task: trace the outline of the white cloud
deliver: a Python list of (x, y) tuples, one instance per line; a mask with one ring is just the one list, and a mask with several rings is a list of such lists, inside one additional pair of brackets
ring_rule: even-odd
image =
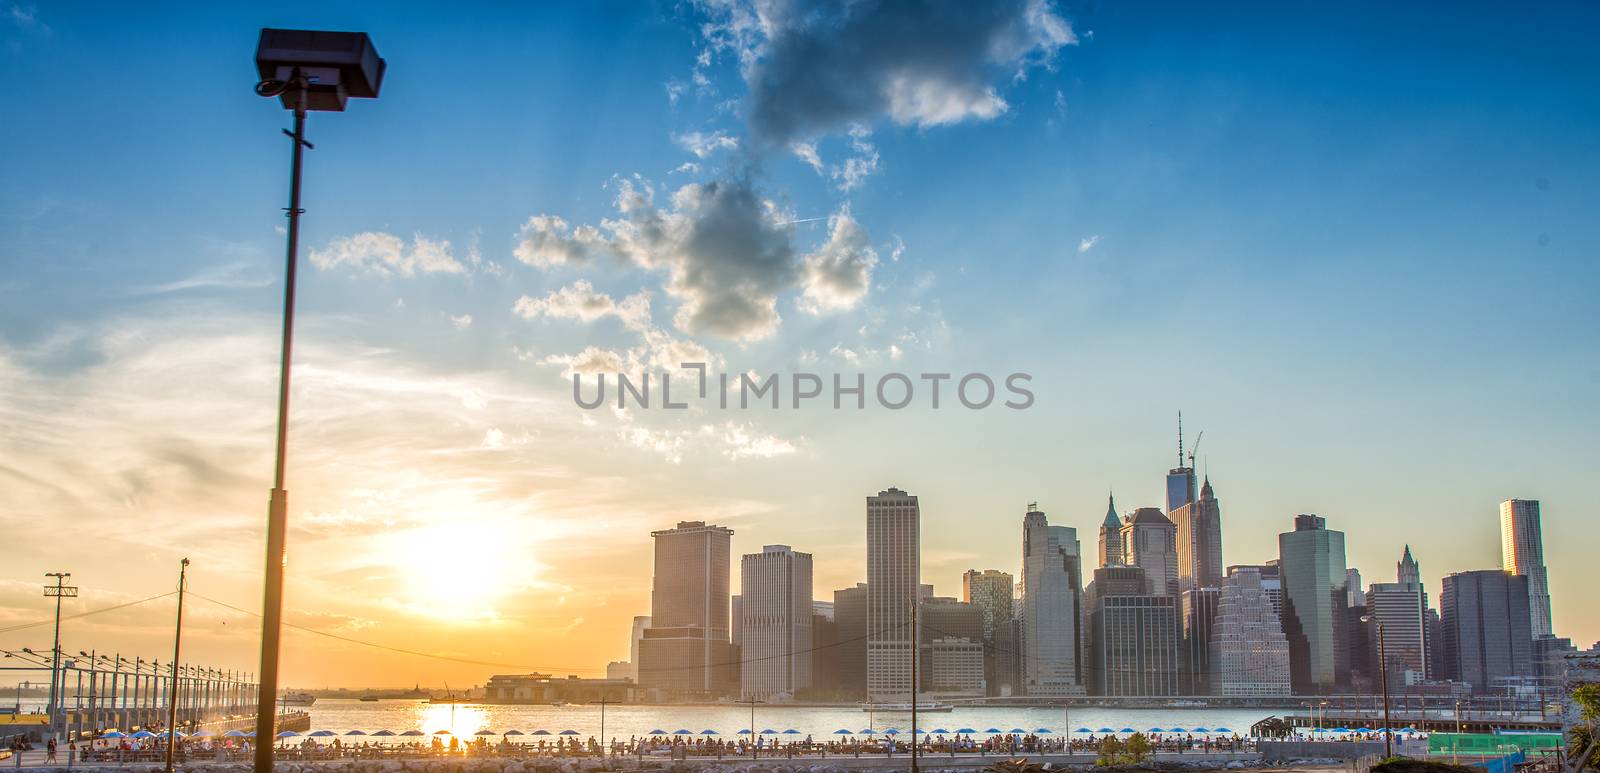
[(604, 247), (604, 240), (599, 231), (591, 226), (581, 226), (574, 229), (563, 219), (555, 216), (538, 215), (531, 218), (522, 226), (517, 247), (512, 251), (518, 260), (529, 265), (544, 268), (567, 264), (583, 264), (588, 262), (596, 250)]
[(387, 277), (412, 277), (419, 273), (464, 274), (467, 268), (452, 256), (450, 242), (430, 240), (415, 234), (409, 249), (399, 237), (384, 232), (362, 232), (354, 235), (334, 238), (323, 248), (310, 250), (310, 261), (320, 269), (329, 270), (345, 266), (361, 272)]
[(469, 314), (462, 314), (449, 316), (453, 326), (458, 330), (466, 330), (471, 327), (474, 318)]
[(649, 293), (643, 292), (628, 296), (619, 301), (604, 293), (595, 291), (590, 281), (580, 279), (541, 298), (523, 295), (514, 303), (513, 312), (525, 319), (533, 319), (541, 316), (558, 319), (567, 319), (591, 322), (604, 317), (616, 317), (629, 329), (637, 331), (648, 330), (651, 321)]
[(709, 133), (699, 132), (690, 132), (674, 137), (679, 144), (698, 158), (703, 160), (720, 150), (733, 150), (738, 148), (738, 140), (721, 130)]
[(872, 272), (878, 260), (877, 253), (872, 249), (868, 235), (851, 216), (846, 207), (830, 218), (830, 236), (826, 243), (805, 257), (800, 307), (807, 312), (818, 314), (855, 308), (870, 290)]
[(1101, 237), (1097, 234), (1081, 239), (1077, 248), (1077, 253), (1082, 254), (1087, 253), (1099, 243)]

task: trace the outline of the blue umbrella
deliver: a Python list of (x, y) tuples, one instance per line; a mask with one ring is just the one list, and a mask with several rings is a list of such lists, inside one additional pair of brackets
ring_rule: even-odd
[(871, 728), (867, 728), (860, 731), (859, 730), (859, 734), (875, 735), (876, 731)]
[(1107, 727), (1103, 727), (1095, 732), (1108, 733), (1112, 733), (1117, 732), (1111, 728)]
[(737, 732), (738, 735), (747, 735), (753, 732), (751, 729), (745, 728), (747, 729), (742, 729)]
[(1162, 728), (1156, 727), (1152, 727), (1147, 732), (1157, 733), (1166, 732)]
[(716, 731), (711, 729), (707, 729), (702, 731), (701, 730), (701, 735), (716, 735), (720, 734)]
[(783, 730), (783, 734), (800, 734), (800, 731), (795, 729), (791, 728), (784, 731)]
[(1033, 732), (1036, 734), (1049, 734), (1053, 732), (1049, 729), (1045, 728), (1038, 728)]
[(1009, 732), (1013, 734), (1024, 734), (1028, 731), (1022, 728), (1018, 727), (1010, 730)]
[(505, 731), (507, 732), (502, 735), (507, 736), (520, 736), (525, 735), (522, 731), (515, 729)]
[(1077, 728), (1076, 732), (1083, 733), (1090, 733), (1095, 732), (1090, 729), (1086, 727)]
[(559, 732), (559, 735), (581, 735), (578, 731), (566, 729)]
[(941, 728), (937, 728), (929, 732), (936, 734), (948, 734), (949, 732), (948, 730)]
[(978, 732), (974, 729), (970, 728), (958, 728), (955, 732), (959, 734), (974, 734)]
[(886, 735), (897, 735), (902, 732), (896, 728), (891, 728), (883, 732)]
[(1126, 733), (1133, 733), (1137, 732), (1133, 728), (1129, 727), (1125, 727), (1119, 732)]
[(1186, 732), (1184, 728), (1179, 727), (1169, 728), (1168, 732), (1177, 733), (1182, 733)]
[(679, 729), (672, 734), (677, 735), (693, 735), (694, 733), (687, 729)]
[(394, 732), (386, 729), (381, 729), (370, 734), (373, 736), (382, 737), (388, 737), (396, 735)]
[(983, 732), (990, 734), (1000, 734), (1005, 732), (999, 729), (991, 727)]
[(1233, 732), (1229, 728), (1225, 727), (1216, 728), (1214, 732), (1221, 733), (1228, 733)]
[(1202, 733), (1206, 733), (1211, 732), (1207, 728), (1203, 727), (1197, 727), (1193, 729), (1193, 732)]
[(924, 734), (928, 734), (929, 731), (920, 728), (914, 729), (914, 733), (919, 735)]
[(146, 730), (140, 730), (133, 733), (131, 737), (142, 739), (158, 737), (155, 734)]
[(1363, 727), (1364, 728), (1358, 728), (1353, 732), (1362, 733), (1369, 733), (1374, 732), (1372, 729)]
[(276, 734), (275, 738), (282, 738), (297, 737), (301, 735), (298, 732), (290, 730), (283, 730)]
[(537, 729), (531, 733), (534, 735), (546, 736), (551, 734), (550, 731), (542, 729)]
[(833, 732), (833, 734), (840, 735), (851, 735), (855, 734), (847, 729), (840, 729)]
[(333, 731), (324, 729), (311, 732), (309, 735), (313, 737), (327, 737), (337, 735)]
[(770, 729), (763, 729), (759, 734), (765, 735), (774, 734), (778, 734), (776, 730)]
[(346, 736), (364, 736), (366, 735), (365, 731), (358, 730), (351, 730), (345, 733)]
[(480, 736), (484, 737), (498, 735), (494, 731), (487, 729), (480, 729), (474, 733), (474, 736)]
[(127, 735), (118, 731), (113, 730), (101, 734), (99, 738), (107, 738), (118, 739), (127, 737)]
[(654, 729), (647, 734), (652, 735), (665, 735), (668, 733), (661, 729)]
[(421, 730), (411, 729), (400, 733), (401, 736), (408, 737), (416, 737), (425, 735)]

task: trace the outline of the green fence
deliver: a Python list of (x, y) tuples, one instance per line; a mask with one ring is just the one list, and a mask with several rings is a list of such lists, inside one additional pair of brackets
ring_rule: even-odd
[(1430, 754), (1444, 754), (1493, 755), (1515, 750), (1531, 753), (1556, 750), (1562, 747), (1562, 736), (1556, 733), (1475, 734), (1432, 733), (1428, 740)]

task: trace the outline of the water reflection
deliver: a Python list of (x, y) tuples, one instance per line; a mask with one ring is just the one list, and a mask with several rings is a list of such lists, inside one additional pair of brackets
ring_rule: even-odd
[[(488, 715), (482, 706), (470, 704), (417, 704), (415, 728), (431, 735), (440, 730), (447, 730), (462, 742), (474, 740), (474, 733), (481, 729), (488, 729)], [(448, 737), (440, 737), (443, 742), (448, 743)]]

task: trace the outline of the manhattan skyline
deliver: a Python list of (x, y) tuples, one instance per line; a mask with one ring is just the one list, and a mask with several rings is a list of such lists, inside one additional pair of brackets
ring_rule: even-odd
[[(1384, 581), (1407, 543), (1435, 602), (1445, 573), (1501, 568), (1500, 502), (1539, 500), (1553, 630), (1584, 648), (1600, 638), (1589, 498), (1600, 326), (1595, 306), (1600, 70), (1582, 37), (1598, 11), (1577, 4), (1532, 11), (1471, 4), (1445, 19), (1416, 8), (1200, 9), (1009, 3), (947, 35), (934, 16), (899, 20), (928, 32), (878, 63), (915, 74), (924, 102), (895, 91), (809, 94), (790, 88), (807, 29), (756, 18), (743, 2), (487, 9), (469, 26), (440, 9), (283, 6), (263, 10), (0, 3), (0, 51), (25, 110), (0, 190), (0, 620), (0, 647), (49, 646), (44, 628), (8, 629), (49, 617), (41, 575), (66, 570), (84, 590), (65, 615), (170, 592), (179, 558), (192, 557), (184, 650), (197, 661), (254, 670), (255, 619), (203, 599), (258, 610), (282, 283), (283, 111), (251, 94), (250, 52), (263, 25), (369, 30), (392, 66), (383, 99), (310, 125), (300, 331), (291, 424), (288, 622), (327, 633), (479, 663), (424, 659), (287, 631), (282, 680), (291, 686), (473, 683), (500, 664), (593, 676), (628, 653), (630, 621), (650, 611), (651, 531), (694, 520), (733, 528), (732, 556), (782, 544), (812, 555), (817, 596), (866, 580), (860, 498), (894, 485), (920, 497), (921, 582), (955, 595), (968, 569), (1019, 572), (1020, 516), (1031, 501), (1092, 554), (1111, 490), (1122, 514), (1166, 504), (1176, 412), (1202, 441), (1192, 475), (1217, 487), (1226, 566), (1267, 562), (1297, 513), (1317, 513), (1344, 533), (1348, 565)], [(1029, 410), (800, 410), (584, 411), (571, 403), (569, 373), (608, 365), (629, 371), (698, 356), (728, 372), (1031, 372)], [(65, 623), (63, 646), (160, 655), (170, 649), (171, 599)], [(646, 239), (641, 212), (686, 233), (725, 214), (744, 225), (733, 258), (690, 238)], [(104, 74), (184, 73), (181, 100), (164, 105)], [(870, 39), (870, 17), (840, 27)]]

